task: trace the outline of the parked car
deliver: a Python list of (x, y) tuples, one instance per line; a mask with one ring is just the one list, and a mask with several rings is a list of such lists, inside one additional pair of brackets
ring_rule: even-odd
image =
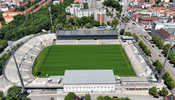
[(113, 98), (118, 98), (118, 96), (113, 96)]
[(154, 45), (151, 46), (154, 48)]
[(158, 56), (161, 57), (161, 55)]
[(121, 98), (128, 98), (126, 96), (122, 96)]
[(159, 96), (154, 96), (154, 98), (159, 98)]

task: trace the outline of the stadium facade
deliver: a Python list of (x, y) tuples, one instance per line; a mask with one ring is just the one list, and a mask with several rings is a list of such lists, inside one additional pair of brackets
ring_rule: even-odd
[(114, 77), (113, 70), (66, 70), (65, 72), (63, 84), (64, 90), (64, 92), (92, 92), (90, 93), (97, 92), (114, 92), (115, 90), (115, 79)]

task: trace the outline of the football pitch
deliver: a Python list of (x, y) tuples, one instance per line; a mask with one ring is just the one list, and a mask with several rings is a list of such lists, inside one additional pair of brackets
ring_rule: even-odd
[(38, 75), (39, 77), (46, 76), (47, 73), (48, 75), (49, 76), (59, 76), (64, 75), (65, 70), (90, 70), (109, 69), (113, 69), (113, 71), (115, 75), (124, 76), (136, 76), (134, 71), (121, 45), (54, 45), (52, 46), (46, 47), (38, 56), (36, 60), (35, 61), (33, 68), (33, 75)]

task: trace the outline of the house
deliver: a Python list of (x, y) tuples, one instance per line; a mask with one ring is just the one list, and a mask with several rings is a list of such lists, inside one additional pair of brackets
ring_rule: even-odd
[(173, 15), (175, 12), (175, 11), (171, 10), (166, 10), (165, 13), (166, 13), (166, 17), (170, 17), (172, 13)]
[(6, 6), (0, 6), (0, 12), (3, 11), (4, 12), (9, 10), (10, 9)]
[(173, 3), (169, 2), (164, 2), (163, 6), (166, 7), (171, 7), (169, 6)]
[(159, 20), (159, 17), (147, 17), (143, 18), (144, 17), (138, 19), (138, 23), (142, 26), (144, 26), (144, 28), (149, 29), (153, 28), (152, 27), (152, 25), (153, 21), (158, 20)]
[(144, 2), (144, 7), (147, 7), (145, 8), (153, 6), (155, 3), (153, 2)]

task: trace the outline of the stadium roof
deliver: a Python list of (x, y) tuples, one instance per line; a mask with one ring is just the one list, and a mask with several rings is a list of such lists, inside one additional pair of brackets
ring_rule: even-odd
[(74, 84), (115, 84), (115, 80), (113, 70), (65, 70), (64, 81), (63, 80), (63, 85)]
[(117, 31), (115, 30), (74, 30), (70, 31), (60, 30), (56, 33), (58, 37), (59, 36), (92, 36), (96, 35), (94, 36), (99, 35), (105, 36), (108, 35), (106, 36), (111, 35), (119, 35)]

